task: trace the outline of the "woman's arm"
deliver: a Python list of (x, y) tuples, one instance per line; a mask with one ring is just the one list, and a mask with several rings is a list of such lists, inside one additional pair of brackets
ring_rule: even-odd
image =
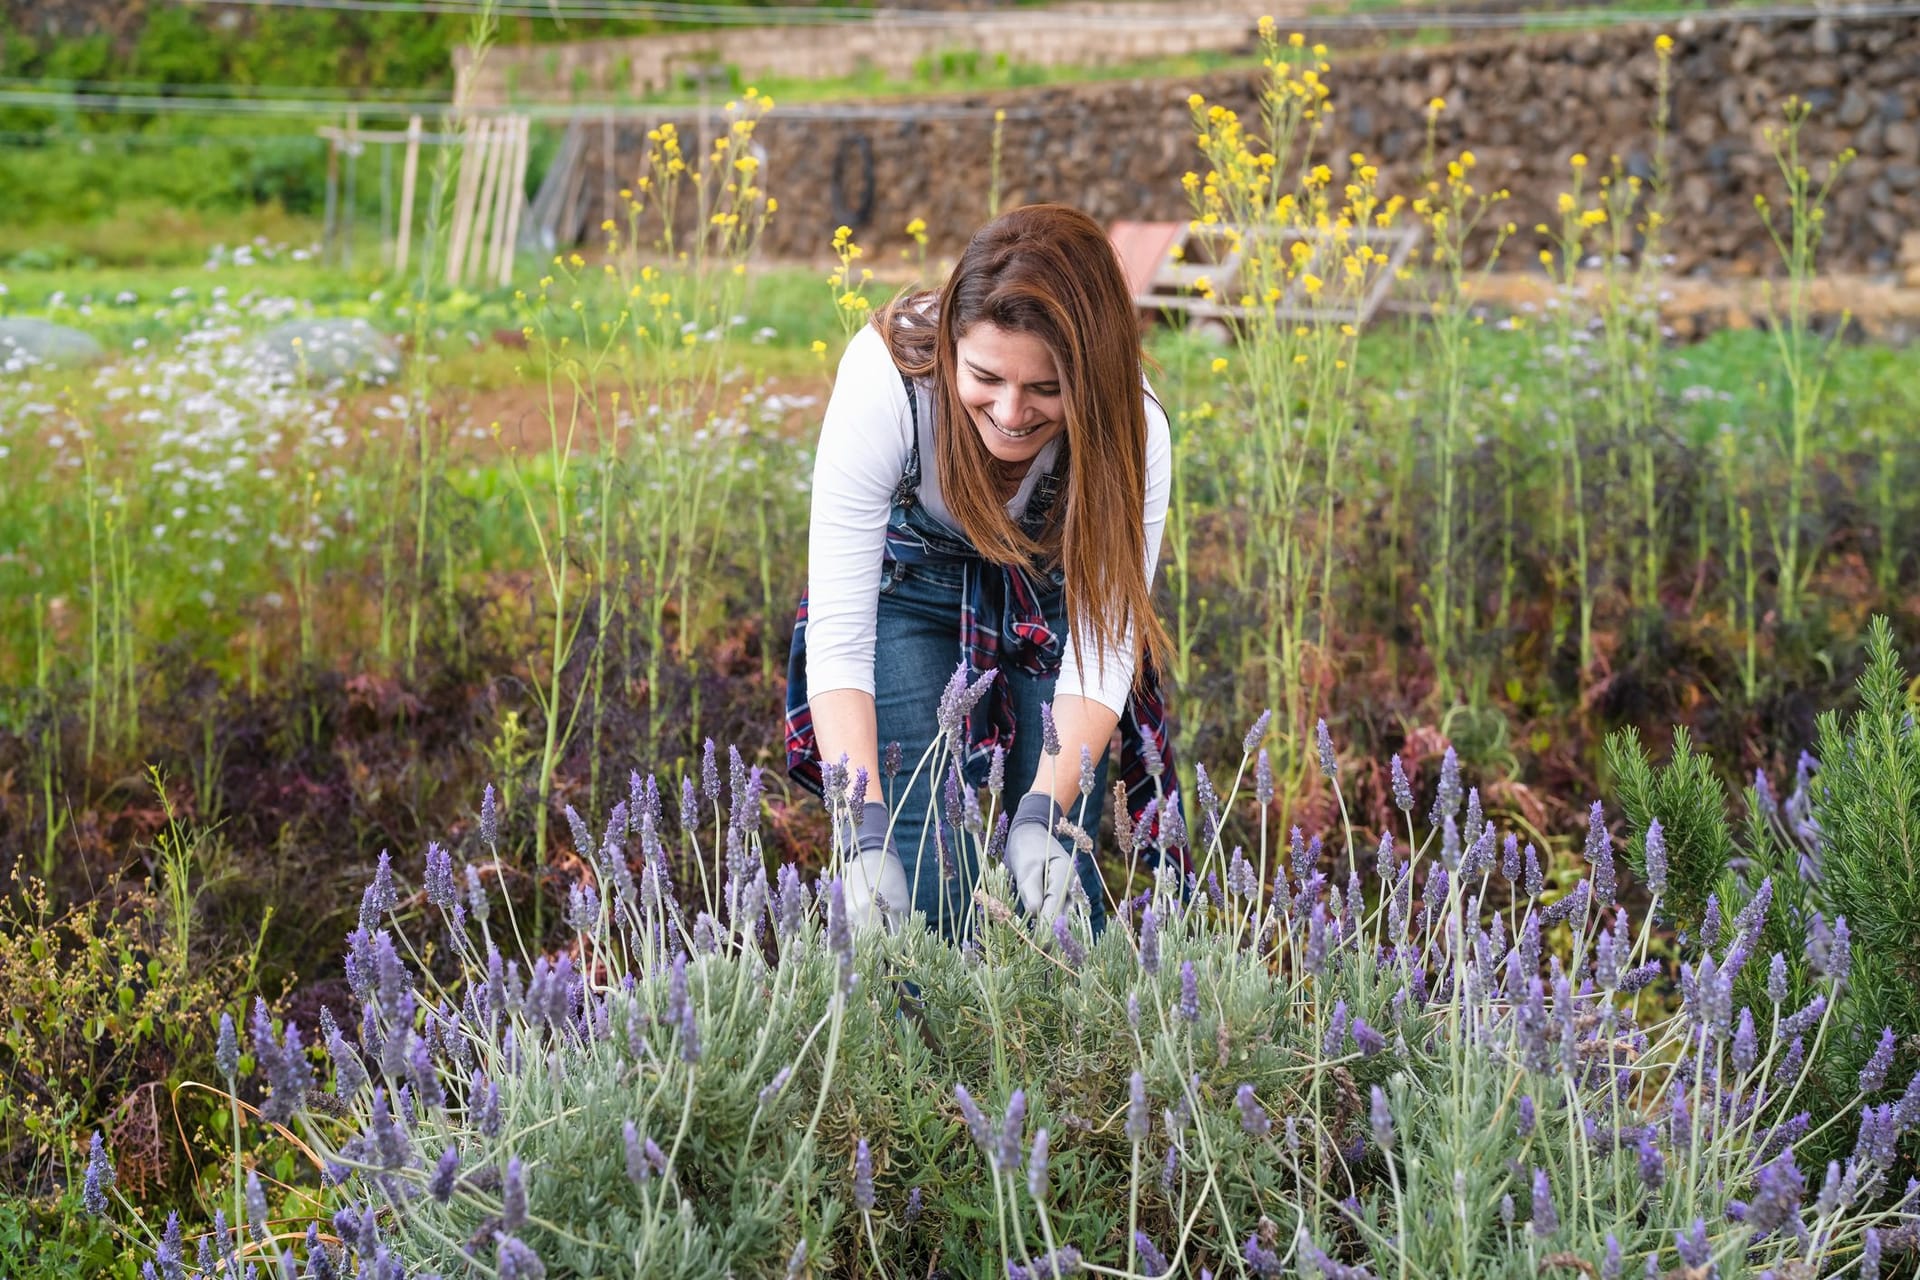
[(894, 487), (899, 483), (912, 442), (906, 389), (879, 333), (868, 326), (853, 337), (842, 359), (824, 419), (814, 466), (808, 552), (807, 686), (817, 747), (823, 763), (836, 763), (844, 753), (851, 767), (865, 767), (877, 798), (879, 775), (874, 679), (877, 606), (887, 524)]
[(837, 763), (844, 754), (848, 759), (849, 785), (854, 769), (865, 768), (870, 784), (866, 794), (871, 799), (881, 799), (876, 708), (873, 694), (855, 688), (840, 688), (811, 695), (809, 701), (818, 748), (823, 762)]
[(1106, 756), (1119, 716), (1117, 711), (1091, 698), (1075, 694), (1057, 694), (1053, 706), (1054, 719), (1061, 745), (1060, 756), (1053, 758), (1042, 756), (1032, 791), (1051, 795), (1063, 812), (1072, 817), (1079, 802), (1080, 748), (1086, 745), (1097, 763)]

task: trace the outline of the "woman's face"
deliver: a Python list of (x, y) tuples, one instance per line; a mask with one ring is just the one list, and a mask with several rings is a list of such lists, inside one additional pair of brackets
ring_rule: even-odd
[(982, 320), (956, 339), (957, 392), (990, 454), (1002, 462), (1017, 463), (1032, 460), (1046, 444), (1064, 431), (1062, 390), (1052, 352), (1035, 334), (1001, 328)]

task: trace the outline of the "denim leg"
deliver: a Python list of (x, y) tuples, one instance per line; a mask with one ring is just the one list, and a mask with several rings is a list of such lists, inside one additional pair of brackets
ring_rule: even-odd
[(876, 721), (881, 752), (891, 741), (901, 744), (902, 768), (896, 779), (879, 781), (895, 814), (893, 838), (912, 890), (914, 905), (942, 935), (956, 939), (963, 934), (978, 863), (969, 840), (953, 841), (932, 818), (938, 816), (944, 787), (923, 768), (916, 777), (915, 767), (937, 734), (937, 709), (941, 694), (963, 656), (960, 643), (961, 572), (958, 566), (907, 566), (887, 562), (878, 603), (875, 661)]

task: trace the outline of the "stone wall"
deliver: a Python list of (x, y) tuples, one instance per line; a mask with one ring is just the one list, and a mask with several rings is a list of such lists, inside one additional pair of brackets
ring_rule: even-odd
[[(1197, 91), (1252, 118), (1254, 82), (1244, 74), (1070, 86), (902, 104), (874, 104), (871, 118), (768, 117), (755, 134), (767, 149), (766, 183), (782, 204), (765, 248), (781, 256), (820, 257), (835, 225), (849, 222), (875, 255), (893, 259), (910, 218), (928, 220), (934, 257), (954, 255), (986, 213), (993, 112), (1004, 109), (1002, 206), (1049, 199), (1076, 203), (1100, 219), (1180, 219), (1189, 215), (1179, 177), (1197, 164), (1186, 98)], [(1920, 225), (1920, 17), (1898, 16), (1853, 21), (1678, 25), (1673, 30), (1671, 251), (1674, 271), (1743, 275), (1774, 271), (1778, 258), (1753, 205), (1756, 193), (1779, 199), (1781, 180), (1761, 133), (1796, 92), (1814, 106), (1802, 147), (1817, 176), (1843, 146), (1859, 153), (1833, 194), (1821, 260), (1827, 270), (1874, 273), (1895, 270), (1903, 234)], [(1436, 95), (1447, 100), (1438, 140), (1443, 150), (1474, 149), (1482, 186), (1512, 189), (1503, 214), (1522, 229), (1506, 264), (1525, 267), (1534, 255), (1533, 224), (1558, 221), (1551, 204), (1568, 182), (1568, 157), (1579, 150), (1601, 165), (1617, 153), (1632, 172), (1651, 172), (1655, 63), (1652, 29), (1620, 29), (1340, 57), (1331, 74), (1337, 121), (1324, 152), (1338, 172), (1355, 149), (1379, 162), (1385, 191), (1409, 193), (1420, 178), (1425, 104)], [(640, 129), (620, 129), (619, 172), (638, 172)]]

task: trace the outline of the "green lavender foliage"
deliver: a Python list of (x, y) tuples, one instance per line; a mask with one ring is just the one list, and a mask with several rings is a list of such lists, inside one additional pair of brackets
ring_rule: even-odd
[(1606, 769), (1616, 779), (1617, 795), (1626, 815), (1629, 858), (1637, 877), (1646, 882), (1645, 843), (1650, 823), (1657, 818), (1665, 835), (1669, 866), (1667, 888), (1662, 898), (1668, 916), (1685, 929), (1697, 929), (1704, 915), (1708, 895), (1722, 889), (1736, 848), (1728, 820), (1725, 789), (1707, 757), (1694, 751), (1689, 733), (1678, 726), (1673, 731), (1671, 759), (1664, 765), (1655, 766), (1632, 727), (1609, 735), (1605, 748)]
[(1818, 719), (1818, 772), (1814, 775), (1812, 815), (1820, 843), (1821, 889), (1834, 914), (1845, 915), (1853, 935), (1855, 958), (1848, 1024), (1856, 1032), (1851, 1056), (1864, 1060), (1881, 1028), (1891, 1026), (1903, 1042), (1906, 1062), (1920, 1055), (1920, 864), (1920, 732), (1916, 732), (1914, 694), (1900, 663), (1889, 623), (1876, 616), (1869, 631), (1868, 666), (1858, 685), (1859, 708), (1848, 718), (1830, 710)]

